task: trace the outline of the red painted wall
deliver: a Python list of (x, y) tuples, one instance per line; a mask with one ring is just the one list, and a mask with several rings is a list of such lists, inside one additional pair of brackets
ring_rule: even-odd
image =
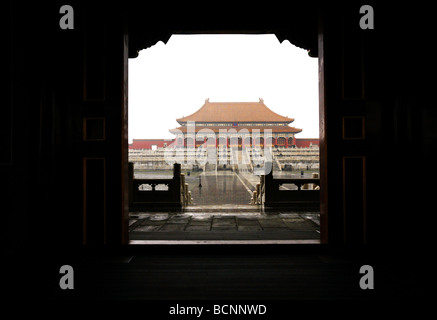
[(319, 139), (301, 138), (302, 139), (297, 138), (295, 139), (296, 143), (296, 147), (301, 148), (310, 147), (311, 143), (313, 145), (319, 145)]

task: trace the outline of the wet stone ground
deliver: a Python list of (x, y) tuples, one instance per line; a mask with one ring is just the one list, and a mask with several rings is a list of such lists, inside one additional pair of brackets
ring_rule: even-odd
[(292, 239), (319, 239), (319, 212), (279, 212), (275, 213), (243, 212), (236, 213), (204, 212), (164, 213), (165, 212), (145, 213), (138, 212), (130, 214), (130, 225), (129, 227), (131, 240), (142, 240), (189, 239)]
[[(203, 174), (193, 180), (188, 179), (188, 181), (194, 204), (199, 205), (206, 205), (235, 204), (245, 205), (250, 203), (251, 195), (255, 187), (250, 184), (243, 185), (241, 178), (234, 173), (230, 172), (223, 172), (219, 175), (211, 174)], [(198, 186), (200, 182), (201, 187)]]
[[(196, 173), (186, 174), (186, 181), (192, 194), (193, 202), (191, 206), (180, 212), (131, 212), (130, 217), (129, 236), (130, 240), (259, 240), (320, 240), (319, 211), (294, 211), (290, 209), (271, 212), (265, 212), (256, 205), (249, 205), (251, 196), (256, 184), (259, 183), (259, 177), (249, 173), (242, 173), (238, 174), (228, 171)], [(164, 173), (160, 172), (153, 175), (148, 177), (158, 178)], [(139, 172), (136, 176), (143, 177)]]

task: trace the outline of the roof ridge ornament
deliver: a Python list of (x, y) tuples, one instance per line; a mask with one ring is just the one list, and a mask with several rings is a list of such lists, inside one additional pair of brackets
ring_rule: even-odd
[(259, 102), (262, 103), (264, 102), (263, 98), (259, 98)]
[(209, 98), (206, 98), (205, 101), (205, 103), (209, 103)]

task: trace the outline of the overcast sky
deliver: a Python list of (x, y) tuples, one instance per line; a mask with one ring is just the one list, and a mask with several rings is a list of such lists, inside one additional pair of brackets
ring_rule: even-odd
[(295, 137), (308, 138), (318, 138), (318, 58), (310, 58), (305, 50), (296, 47), (287, 40), (280, 43), (274, 35), (173, 35), (167, 43), (160, 42), (149, 48), (141, 51), (137, 58), (129, 59), (129, 143), (134, 139), (174, 138), (168, 130), (179, 126), (175, 119), (195, 113), (204, 103), (207, 97), (212, 102), (236, 101), (234, 102), (257, 101), (262, 97), (266, 105), (274, 112), (296, 120), (290, 125), (304, 130)]

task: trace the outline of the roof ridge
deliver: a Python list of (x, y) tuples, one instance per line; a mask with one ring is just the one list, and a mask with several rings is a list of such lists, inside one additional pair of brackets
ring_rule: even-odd
[(211, 122), (227, 122), (231, 121), (244, 122), (279, 122), (290, 123), (294, 121), (294, 118), (290, 118), (287, 116), (283, 116), (273, 111), (265, 105), (264, 101), (261, 97), (257, 103), (256, 101), (246, 102), (242, 101), (238, 102), (226, 102), (222, 101), (212, 102), (207, 98), (202, 106), (193, 113), (185, 117), (177, 118), (176, 121), (181, 124), (188, 121)]

